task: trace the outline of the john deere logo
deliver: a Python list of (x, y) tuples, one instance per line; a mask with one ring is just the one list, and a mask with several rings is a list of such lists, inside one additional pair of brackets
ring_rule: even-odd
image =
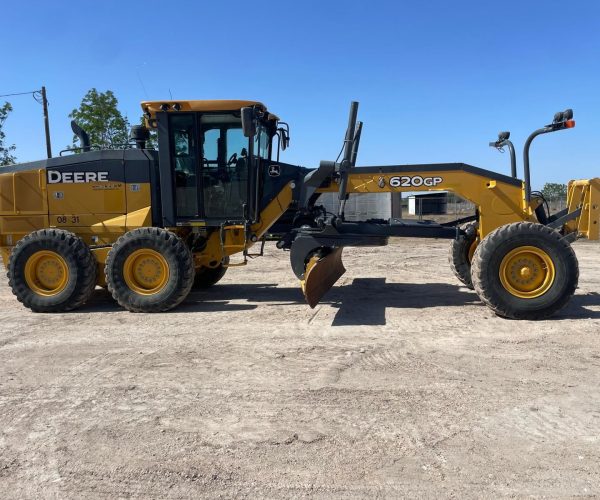
[(47, 170), (47, 180), (48, 184), (61, 183), (80, 183), (103, 182), (108, 181), (108, 172), (63, 172), (51, 170)]
[(269, 175), (272, 177), (276, 177), (280, 176), (280, 166), (278, 165), (270, 165), (269, 168)]

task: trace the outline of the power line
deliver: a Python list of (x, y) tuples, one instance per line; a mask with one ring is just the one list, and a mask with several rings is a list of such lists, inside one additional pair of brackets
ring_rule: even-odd
[(42, 86), (40, 90), (36, 90), (27, 92), (10, 93), (8, 94), (0, 95), (0, 98), (5, 97), (25, 95), (32, 95), (35, 101), (43, 106), (43, 110), (45, 133), (46, 140), (47, 154), (48, 158), (52, 158), (50, 135), (49, 124), (48, 107), (49, 103), (47, 99), (46, 91), (45, 86)]
[(36, 91), (23, 92), (0, 95), (0, 97), (5, 97), (16, 96), (20, 95), (33, 94), (40, 93), (40, 91), (39, 90), (35, 90)]

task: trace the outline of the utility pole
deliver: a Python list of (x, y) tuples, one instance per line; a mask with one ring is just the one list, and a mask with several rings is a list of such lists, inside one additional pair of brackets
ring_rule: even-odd
[(48, 108), (48, 103), (46, 94), (46, 90), (45, 86), (42, 86), (41, 91), (43, 110), (44, 119), (45, 133), (47, 153), (47, 158), (52, 158), (51, 144), (50, 137), (49, 121)]
[[(28, 95), (32, 95), (35, 101), (42, 104), (43, 108), (43, 115), (44, 119), (45, 133), (47, 153), (47, 158), (52, 158), (52, 154), (50, 136), (49, 122), (48, 107), (48, 103), (45, 86), (41, 86), (41, 90), (37, 90), (25, 92), (12, 93), (0, 95), (0, 98), (4, 97), (15, 96)], [(41, 95), (41, 103), (39, 99)]]

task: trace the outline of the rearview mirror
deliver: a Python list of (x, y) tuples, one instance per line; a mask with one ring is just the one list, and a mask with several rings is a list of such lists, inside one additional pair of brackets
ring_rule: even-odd
[(283, 151), (289, 147), (290, 141), (289, 130), (289, 126), (287, 123), (279, 121), (277, 124), (281, 126), (276, 130), (280, 138), (280, 142), (281, 150)]
[(256, 127), (255, 120), (254, 109), (250, 107), (241, 108), (241, 114), (242, 128), (244, 136), (249, 138), (253, 137), (256, 133)]
[(508, 131), (503, 131), (498, 134), (498, 140), (499, 142), (503, 142), (509, 139), (510, 137), (510, 132)]

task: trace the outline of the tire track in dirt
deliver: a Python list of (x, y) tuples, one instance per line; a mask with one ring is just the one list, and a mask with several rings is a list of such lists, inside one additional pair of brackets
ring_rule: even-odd
[(486, 436), (507, 439), (518, 439), (538, 443), (550, 443), (563, 441), (596, 443), (600, 441), (600, 401), (597, 394), (589, 393), (590, 398), (583, 400), (575, 400), (568, 398), (562, 398), (558, 402), (563, 404), (558, 405), (556, 400), (551, 401), (546, 398), (542, 398), (527, 404), (507, 409), (483, 420), (480, 429)]

